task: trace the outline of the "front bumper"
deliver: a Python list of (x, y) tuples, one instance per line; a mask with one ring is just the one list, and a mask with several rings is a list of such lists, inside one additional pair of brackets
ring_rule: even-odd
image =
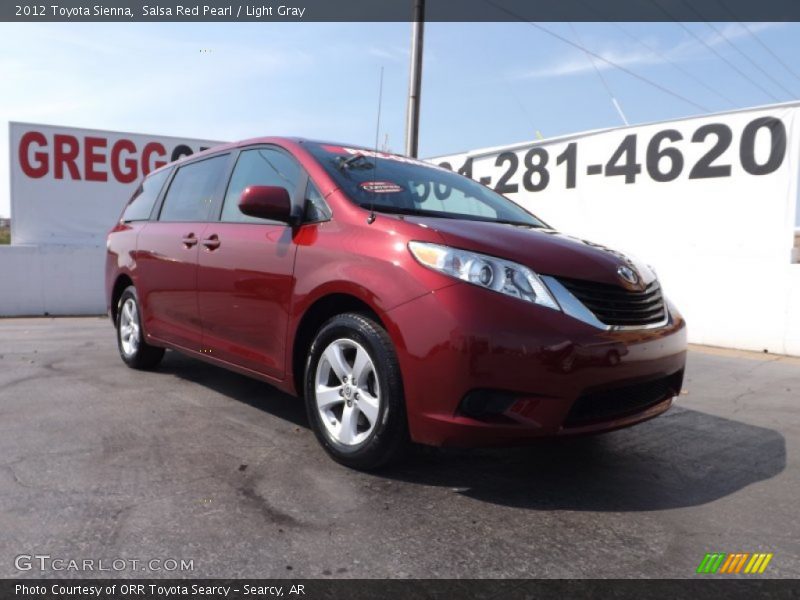
[[(558, 311), (530, 304), (464, 283), (456, 283), (388, 311), (387, 326), (396, 346), (403, 377), (411, 439), (424, 444), (464, 446), (515, 444), (538, 437), (586, 433), (615, 429), (649, 419), (667, 410), (681, 386), (686, 355), (686, 324), (674, 308), (666, 326), (652, 329), (612, 331), (598, 329)], [(485, 414), (465, 409), (465, 399), (476, 393), (490, 399), (487, 405), (493, 407)]]

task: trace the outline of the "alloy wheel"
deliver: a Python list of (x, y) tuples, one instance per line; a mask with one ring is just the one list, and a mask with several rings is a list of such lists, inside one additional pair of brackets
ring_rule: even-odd
[(376, 369), (372, 359), (364, 347), (350, 339), (343, 338), (331, 342), (324, 350), (318, 363), (315, 376), (315, 393), (317, 410), (324, 426), (331, 437), (340, 444), (347, 446), (355, 446), (365, 441), (373, 431), (378, 420), (381, 398)]
[(119, 331), (120, 341), (123, 353), (128, 357), (134, 356), (138, 350), (140, 341), (140, 327), (138, 309), (136, 303), (133, 298), (127, 298), (123, 304), (121, 309), (119, 325)]

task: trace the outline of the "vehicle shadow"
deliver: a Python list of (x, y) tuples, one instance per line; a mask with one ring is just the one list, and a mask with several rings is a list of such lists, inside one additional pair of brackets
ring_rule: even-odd
[(267, 383), (185, 356), (176, 352), (168, 352), (156, 373), (171, 375), (211, 389), (220, 394), (258, 409), (301, 427), (309, 429), (304, 403), (296, 398), (280, 391)]
[[(729, 495), (749, 485), (778, 475), (786, 468), (786, 446), (784, 437), (777, 431), (675, 406), (665, 415), (634, 427), (607, 434), (570, 439), (542, 440), (528, 447), (466, 450), (448, 449), (417, 449), (409, 459), (396, 466), (368, 475), (419, 485), (447, 487), (471, 498), (493, 504), (533, 510), (616, 511), (650, 511), (701, 505)], [(305, 428), (309, 428), (303, 403), (267, 384), (169, 352), (160, 371), (206, 386), (228, 397)], [(319, 462), (330, 466), (328, 457), (319, 449)]]
[(729, 495), (749, 485), (778, 475), (787, 467), (785, 438), (776, 431), (676, 406), (663, 416), (631, 428), (596, 436), (539, 442), (531, 446), (519, 448), (463, 451), (443, 450), (420, 455), (386, 475), (395, 479), (418, 484), (450, 487), (471, 498), (494, 504), (537, 510), (608, 511), (651, 511), (702, 505)]

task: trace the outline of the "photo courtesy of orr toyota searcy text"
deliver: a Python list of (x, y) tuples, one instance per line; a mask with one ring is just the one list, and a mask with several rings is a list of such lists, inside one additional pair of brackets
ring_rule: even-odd
[(290, 596), (305, 596), (306, 592), (304, 584), (276, 585), (208, 585), (196, 584), (180, 585), (129, 583), (94, 585), (68, 584), (59, 583), (50, 585), (32, 584), (15, 584), (14, 589), (17, 596), (25, 596), (44, 595), (76, 597), (100, 597), (118, 594), (132, 597), (153, 596), (161, 598), (197, 596), (218, 598), (219, 597), (227, 598), (233, 592), (245, 596), (251, 595), (260, 597), (269, 596), (279, 597)]

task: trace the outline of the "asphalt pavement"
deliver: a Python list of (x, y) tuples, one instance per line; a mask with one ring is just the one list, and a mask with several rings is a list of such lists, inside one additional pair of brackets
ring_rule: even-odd
[(329, 460), (309, 430), (302, 404), (266, 384), (169, 352), (158, 372), (130, 371), (118, 358), (111, 322), (100, 318), (0, 319), (0, 577), (338, 577), (342, 578), (691, 577), (707, 552), (771, 552), (774, 556), (762, 577), (800, 577), (800, 359), (694, 347), (690, 354), (684, 392), (667, 415), (632, 428), (596, 437), (543, 443), (516, 449), (420, 451), (402, 466), (375, 475), (351, 471)]

